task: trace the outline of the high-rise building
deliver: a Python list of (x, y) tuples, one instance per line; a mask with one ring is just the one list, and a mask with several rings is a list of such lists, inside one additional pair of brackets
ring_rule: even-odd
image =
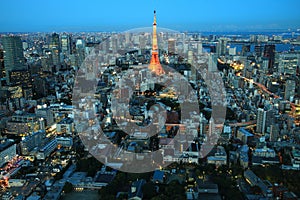
[(220, 55), (224, 55), (226, 54), (227, 46), (227, 39), (225, 38), (221, 38), (218, 40), (216, 52), (218, 56), (219, 55), (220, 57)]
[(202, 42), (199, 42), (197, 45), (198, 56), (199, 55), (203, 53), (203, 49)]
[(174, 54), (175, 52), (175, 48), (176, 40), (172, 38), (168, 40), (168, 54)]
[(250, 47), (252, 46), (248, 45), (243, 45), (242, 48), (242, 55), (245, 56), (246, 56), (249, 51), (250, 53)]
[(71, 40), (70, 36), (64, 33), (61, 37), (61, 51), (65, 54), (70, 54), (71, 50), (70, 52), (71, 48)]
[(276, 142), (279, 136), (279, 129), (280, 131), (278, 124), (273, 124), (272, 126), (271, 124), (270, 131), (270, 141), (272, 142)]
[(6, 79), (9, 84), (10, 80), (9, 76), (11, 71), (20, 70), (24, 70), (28, 67), (25, 66), (25, 59), (24, 59), (22, 43), (21, 38), (18, 36), (4, 36), (2, 37), (2, 41), (4, 52), (4, 65), (5, 69)]
[(52, 57), (53, 65), (57, 65), (56, 66), (60, 64), (60, 53), (61, 51), (60, 46), (60, 42), (59, 35), (57, 33), (53, 33), (51, 37), (51, 41), (49, 46), (51, 51)]
[(270, 109), (264, 112), (266, 112), (265, 126), (265, 130), (263, 131), (268, 131), (266, 132), (270, 133), (271, 126), (274, 125), (275, 119), (275, 113), (273, 109)]
[(265, 45), (264, 50), (264, 57), (267, 57), (269, 61), (268, 66), (269, 72), (273, 72), (273, 69), (275, 61), (275, 45), (273, 44), (271, 45)]
[(263, 46), (259, 45), (256, 45), (254, 48), (255, 54), (257, 57), (261, 57), (262, 55)]
[(60, 47), (60, 42), (59, 35), (57, 33), (53, 33), (51, 36), (50, 41), (50, 49), (56, 48), (57, 49), (61, 48)]
[(12, 70), (14, 71), (10, 71), (8, 75), (9, 75), (9, 85), (12, 86), (22, 86), (22, 88), (27, 88), (27, 87), (31, 88), (32, 86), (31, 76), (29, 71), (27, 70)]
[(299, 55), (295, 54), (287, 53), (281, 53), (279, 56), (278, 73), (282, 73), (294, 75), (297, 73), (297, 66), (299, 66), (300, 62)]
[(159, 60), (158, 49), (157, 35), (156, 28), (156, 11), (154, 11), (154, 20), (153, 24), (152, 47), (152, 56), (150, 62), (149, 69), (157, 75), (160, 75), (165, 73), (164, 70), (163, 70)]
[(229, 48), (229, 55), (235, 56), (236, 54), (236, 47), (231, 47), (233, 48)]
[(34, 75), (32, 76), (33, 86), (33, 94), (35, 98), (40, 98), (46, 96), (47, 96), (48, 89), (46, 79), (43, 77), (38, 76), (40, 75)]
[(209, 55), (208, 60), (208, 71), (210, 72), (214, 72), (218, 71), (217, 64), (217, 58), (215, 54), (209, 54), (208, 57)]
[(4, 54), (3, 49), (0, 49), (0, 90), (2, 86), (2, 79), (5, 78), (5, 74), (4, 61)]
[(290, 98), (295, 96), (295, 94), (296, 82), (294, 80), (290, 80), (290, 79), (286, 81), (285, 86), (285, 94), (284, 98), (287, 100), (290, 100)]
[(260, 133), (264, 133), (265, 129), (266, 119), (266, 111), (263, 110), (265, 109), (259, 108), (257, 111), (257, 121), (256, 132)]

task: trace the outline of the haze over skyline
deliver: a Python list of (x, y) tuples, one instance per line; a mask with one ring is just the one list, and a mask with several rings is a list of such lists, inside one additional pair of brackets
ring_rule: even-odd
[(291, 28), (296, 29), (300, 28), (300, 13), (298, 9), (300, 6), (300, 2), (296, 0), (261, 1), (257, 0), (247, 1), (230, 0), (226, 1), (217, 0), (213, 1), (205, 1), (193, 0), (187, 1), (171, 0), (157, 1), (159, 0), (145, 1), (141, 2), (136, 0), (128, 1), (99, 1), (95, 0), (85, 1), (80, 0), (76, 1), (67, 0), (63, 1), (56, 0), (48, 1), (40, 1), (34, 0), (22, 1), (12, 0), (10, 1), (2, 1), (0, 16), (0, 32), (27, 32), (76, 31), (124, 31), (133, 28), (151, 26), (153, 9), (156, 9), (158, 17), (158, 26), (182, 31), (186, 30), (193, 31), (249, 31), (283, 29)]

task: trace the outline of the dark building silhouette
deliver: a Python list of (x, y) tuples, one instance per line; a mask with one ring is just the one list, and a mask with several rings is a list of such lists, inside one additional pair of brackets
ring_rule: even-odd
[(248, 52), (249, 54), (250, 50), (250, 45), (243, 45), (242, 48), (242, 55), (245, 56), (247, 55)]
[(267, 58), (268, 58), (269, 62), (268, 61), (268, 66), (269, 72), (271, 72), (272, 74), (273, 70), (273, 69), (275, 61), (275, 45), (273, 44), (271, 45), (265, 45), (264, 50), (264, 54), (263, 56)]
[(10, 74), (12, 71), (25, 70), (27, 69), (27, 66), (25, 65), (25, 61), (23, 53), (22, 42), (20, 37), (18, 36), (4, 36), (0, 39), (2, 39), (3, 48), (4, 52), (4, 64), (5, 72), (7, 83), (10, 83)]
[(255, 53), (256, 56), (261, 57), (262, 56), (263, 46), (259, 45), (256, 45), (254, 49)]

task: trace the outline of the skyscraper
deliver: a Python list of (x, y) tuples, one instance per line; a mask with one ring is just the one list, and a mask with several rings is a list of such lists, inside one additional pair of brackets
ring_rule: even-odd
[(273, 71), (273, 69), (275, 61), (275, 45), (273, 44), (271, 45), (265, 45), (264, 50), (264, 57), (268, 58), (269, 62), (268, 63), (268, 68), (270, 73), (274, 72)]
[(172, 38), (168, 40), (168, 54), (174, 54), (175, 52), (175, 46), (176, 40)]
[(2, 78), (5, 78), (5, 74), (4, 61), (4, 54), (3, 49), (0, 49), (0, 88), (1, 90), (2, 82)]
[(220, 57), (220, 55), (224, 55), (226, 54), (227, 46), (227, 39), (225, 38), (221, 38), (218, 40), (216, 52)]
[(59, 35), (57, 33), (53, 33), (51, 37), (50, 48), (51, 49), (53, 65), (57, 65), (56, 66), (60, 64), (60, 51), (61, 53), (60, 44)]
[(246, 56), (248, 52), (250, 52), (251, 47), (250, 49), (251, 46), (249, 45), (243, 45), (242, 48), (242, 55), (245, 56)]
[(70, 54), (71, 50), (70, 52), (71, 48), (71, 40), (70, 36), (65, 33), (61, 36), (61, 49), (64, 54)]
[(158, 49), (157, 35), (156, 30), (156, 11), (154, 11), (154, 18), (153, 27), (152, 50), (152, 56), (150, 62), (149, 69), (157, 75), (160, 75), (165, 73), (164, 70), (163, 70), (159, 60)]
[(57, 33), (53, 33), (51, 36), (50, 47), (50, 49), (54, 49), (52, 48), (59, 49), (60, 48), (60, 44), (59, 35)]
[(285, 93), (284, 97), (286, 100), (290, 100), (290, 98), (295, 96), (296, 82), (294, 80), (290, 80), (290, 79), (286, 81), (285, 86)]
[(278, 124), (274, 124), (270, 126), (270, 141), (273, 142), (277, 141), (277, 140), (279, 136), (279, 129), (280, 131)]
[(197, 45), (198, 56), (199, 55), (203, 53), (203, 49), (202, 42), (199, 42)]
[(266, 119), (266, 111), (263, 110), (265, 109), (259, 108), (257, 111), (257, 121), (256, 132), (260, 133), (264, 133), (265, 129)]
[(6, 76), (6, 79), (9, 84), (10, 80), (9, 76), (10, 72), (18, 70), (26, 70), (25, 61), (23, 53), (22, 42), (20, 37), (18, 36), (4, 36), (2, 37), (2, 41), (4, 52), (4, 64)]
[(262, 55), (262, 50), (263, 46), (259, 45), (256, 45), (254, 48), (255, 54), (257, 57), (261, 57)]

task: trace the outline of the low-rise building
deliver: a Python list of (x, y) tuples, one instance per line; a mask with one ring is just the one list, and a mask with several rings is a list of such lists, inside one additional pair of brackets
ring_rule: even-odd
[(57, 143), (56, 139), (51, 140), (53, 141), (48, 142), (45, 146), (41, 148), (37, 154), (37, 156), (36, 156), (38, 160), (43, 160), (49, 156), (57, 147)]
[(215, 153), (213, 154), (215, 155), (209, 156), (207, 158), (207, 163), (210, 164), (218, 165), (218, 166), (222, 165), (226, 165), (227, 163), (227, 154), (224, 148), (225, 147), (219, 146), (218, 146)]
[(30, 135), (26, 136), (21, 142), (20, 144), (21, 148), (21, 151), (22, 155), (29, 155), (29, 154), (33, 149), (37, 147), (37, 148), (41, 147), (44, 143), (44, 139), (46, 135), (44, 131), (40, 130), (40, 131), (35, 132)]
[(291, 163), (294, 165), (292, 166), (299, 167), (300, 165), (300, 150), (298, 149), (294, 149), (291, 153)]
[(245, 129), (244, 128), (240, 128), (237, 132), (237, 138), (241, 140), (244, 144), (247, 144), (254, 136), (254, 135)]
[(268, 148), (266, 146), (263, 148), (256, 148), (253, 152), (253, 156), (264, 157), (274, 157), (276, 156), (276, 152), (272, 149)]
[(143, 179), (135, 181), (131, 184), (130, 191), (128, 193), (128, 200), (142, 200), (143, 198), (143, 193), (142, 189), (143, 185), (147, 182)]
[(253, 187), (254, 186), (258, 186), (261, 190), (263, 195), (268, 198), (272, 198), (273, 194), (272, 192), (266, 184), (267, 183), (265, 183), (257, 176), (250, 170), (249, 169), (245, 171), (244, 172), (244, 177), (247, 182)]
[(73, 140), (72, 137), (56, 137), (57, 145), (62, 147), (71, 148), (73, 144)]
[(74, 130), (74, 120), (71, 118), (64, 118), (59, 122), (58, 122), (56, 126), (56, 130), (58, 134), (72, 134)]
[(16, 145), (13, 140), (5, 140), (0, 143), (0, 167), (4, 165), (5, 163), (10, 161), (10, 160), (16, 156)]

